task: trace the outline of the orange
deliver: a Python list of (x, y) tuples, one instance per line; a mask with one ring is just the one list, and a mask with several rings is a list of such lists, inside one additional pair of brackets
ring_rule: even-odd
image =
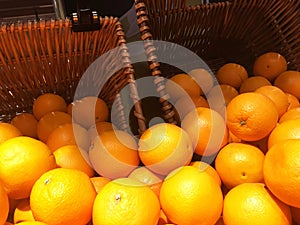
[(25, 198), (27, 199), (23, 199), (18, 203), (14, 212), (14, 222), (15, 224), (26, 221), (35, 221), (35, 219), (34, 219), (30, 205), (29, 198)]
[(159, 195), (160, 190), (163, 180), (159, 175), (158, 175), (149, 170), (147, 167), (143, 166), (141, 166), (132, 171), (128, 176), (128, 178), (131, 178), (143, 183), (149, 186), (154, 192), (158, 197)]
[(102, 132), (111, 130), (115, 129), (113, 124), (111, 122), (105, 121), (99, 121), (101, 122), (97, 122), (94, 126), (93, 124), (88, 130), (88, 133), (90, 137), (91, 141), (92, 140), (97, 136), (102, 133)]
[(184, 96), (182, 97), (181, 97), (175, 102), (174, 107), (178, 116), (179, 116), (180, 121), (191, 111), (197, 107), (204, 107), (209, 108), (209, 105), (206, 99), (202, 96), (192, 97), (192, 98), (188, 96)]
[(290, 207), (291, 209), (292, 218), (294, 222), (296, 222), (297, 225), (300, 224), (300, 208), (294, 207)]
[(107, 105), (105, 101), (95, 96), (87, 96), (73, 102), (72, 112), (72, 116), (75, 121), (79, 124), (87, 129), (96, 123), (100, 121), (107, 121), (109, 117), (109, 110)]
[(282, 141), (289, 139), (300, 139), (300, 119), (292, 119), (283, 122), (276, 126), (272, 131), (269, 136), (268, 143), (268, 148), (270, 148), (274, 145)]
[(90, 161), (94, 169), (99, 175), (112, 179), (129, 176), (127, 175), (138, 166), (140, 162), (137, 150), (137, 145), (136, 141), (134, 137), (124, 131), (119, 130), (103, 132), (93, 140), (89, 151), (89, 155)]
[[(88, 153), (83, 150), (81, 150), (75, 145), (66, 145), (59, 148), (53, 153), (58, 167), (66, 168), (75, 169), (79, 170), (85, 173), (90, 177), (94, 176), (94, 171), (92, 167), (89, 164), (87, 160), (88, 160)], [(85, 156), (82, 155), (86, 154), (85, 155)]]
[(138, 150), (139, 156), (144, 165), (149, 169), (157, 174), (166, 175), (173, 170), (178, 167), (188, 164), (191, 160), (193, 155), (193, 151), (192, 142), (190, 138), (187, 133), (181, 128), (175, 125), (167, 123), (159, 123), (148, 128), (141, 136), (138, 145), (139, 145)]
[(202, 224), (215, 224), (220, 216), (222, 211), (223, 201), (222, 191), (218, 183), (208, 173), (201, 171), (197, 168), (192, 166), (183, 166), (172, 171), (165, 179), (162, 185), (160, 193), (160, 200), (161, 206), (167, 217), (172, 223), (181, 225)]
[(286, 93), (288, 100), (289, 105), (287, 110), (289, 110), (293, 108), (300, 107), (300, 105), (299, 101), (294, 95), (287, 93)]
[(217, 82), (218, 80), (219, 84), (226, 84), (231, 86), (237, 89), (241, 86), (242, 82), (248, 78), (248, 74), (246, 70), (242, 65), (235, 63), (228, 63), (226, 64), (225, 64), (219, 68), (216, 74)]
[(291, 225), (291, 214), (289, 206), (283, 203), (279, 200), (267, 189), (263, 183), (245, 183), (237, 186), (231, 189), (227, 194), (224, 199), (223, 218), (224, 224), (245, 225)]
[(96, 196), (96, 192), (88, 176), (84, 173), (78, 170), (62, 168), (57, 168), (43, 174), (36, 182), (33, 187), (30, 197), (30, 204), (34, 218), (39, 221), (53, 225), (63, 225), (68, 224), (79, 225), (86, 224), (90, 221), (92, 214), (93, 203)]
[(282, 73), (276, 78), (274, 82), (274, 86), (276, 86), (283, 90), (284, 92), (289, 93), (293, 95), (299, 100), (300, 98), (300, 91), (299, 87), (300, 81), (300, 73), (299, 71), (289, 70)]
[(250, 77), (245, 80), (244, 80), (239, 89), (239, 93), (253, 92), (254, 91), (258, 88), (264, 86), (272, 85), (272, 84), (267, 78), (260, 76), (254, 76)]
[(33, 114), (38, 121), (41, 117), (50, 112), (57, 111), (63, 112), (67, 112), (67, 105), (64, 99), (59, 95), (51, 93), (46, 93), (37, 97), (34, 102), (32, 107), (33, 113)]
[(13, 125), (9, 123), (4, 122), (0, 122), (0, 144), (11, 138), (15, 137), (20, 136), (22, 135), (21, 131), (16, 127)]
[(74, 123), (66, 123), (56, 127), (49, 135), (47, 139), (46, 143), (52, 152), (56, 151), (59, 148), (66, 145), (76, 145), (80, 148), (86, 151), (88, 151), (90, 144), (90, 138), (87, 130), (78, 124)]
[(255, 92), (260, 93), (264, 95), (270, 99), (275, 105), (277, 109), (278, 112), (278, 116), (281, 117), (287, 110), (289, 105), (287, 96), (286, 95), (281, 89), (275, 86), (263, 86), (255, 90)]
[(38, 138), (42, 141), (46, 143), (47, 140), (52, 131), (60, 125), (68, 123), (72, 123), (72, 117), (68, 114), (64, 112), (54, 111), (56, 112), (50, 112), (46, 114), (43, 117), (42, 116), (38, 122), (37, 127), (37, 132)]
[(0, 182), (0, 200), (1, 204), (0, 217), (0, 224), (4, 224), (8, 217), (9, 211), (9, 201), (7, 193), (4, 188), (4, 187)]
[(24, 221), (26, 222), (21, 222), (17, 224), (19, 225), (46, 225), (48, 224), (38, 221)]
[(170, 95), (172, 102), (174, 102), (181, 97), (188, 97), (186, 96), (193, 97), (197, 97), (201, 94), (201, 90), (199, 85), (196, 80), (191, 76), (187, 74), (176, 74), (166, 81), (166, 90), (169, 95)]
[(0, 180), (2, 180), (5, 188), (7, 191), (10, 198), (19, 199), (25, 198), (29, 197), (30, 192), (32, 187), (35, 182), (42, 174), (51, 169), (55, 168), (55, 161), (54, 157), (51, 153), (50, 149), (42, 142), (33, 138), (23, 136), (19, 136), (8, 140), (0, 145)]
[(104, 186), (105, 185), (111, 181), (111, 180), (105, 177), (99, 176), (95, 177), (91, 177), (90, 179), (97, 193), (101, 192), (100, 191)]
[(203, 68), (197, 68), (188, 72), (188, 74), (192, 76), (193, 79), (195, 79), (200, 87), (200, 95), (204, 95), (209, 92), (212, 87), (213, 87), (214, 83), (214, 78), (212, 74), (210, 72)]
[(157, 225), (159, 219), (160, 213), (160, 205), (159, 201), (157, 197), (151, 189), (146, 185), (133, 179), (129, 178), (120, 178), (112, 181), (105, 185), (98, 194), (95, 200), (93, 210), (93, 225), (107, 225), (124, 224), (139, 225), (143, 224), (148, 225)]
[(278, 76), (283, 72), (287, 70), (287, 62), (285, 58), (280, 54), (276, 52), (268, 52), (261, 55), (255, 59), (253, 67), (253, 74), (255, 75), (262, 76), (266, 78), (271, 82)]
[(201, 161), (194, 161), (190, 163), (190, 166), (193, 166), (197, 168), (201, 171), (203, 171), (209, 174), (212, 178), (216, 180), (216, 181), (221, 187), (221, 180), (219, 175), (215, 169), (214, 167), (213, 167), (209, 164), (205, 162)]
[(228, 143), (238, 143), (242, 142), (242, 140), (234, 135), (231, 131), (227, 132), (229, 133), (228, 138)]
[(228, 104), (227, 109), (227, 125), (230, 131), (237, 137), (243, 140), (250, 141), (254, 141), (259, 140), (267, 136), (273, 129), (276, 125), (278, 120), (278, 113), (277, 109), (274, 104), (269, 98), (262, 94), (253, 92), (244, 93), (237, 96)]
[(248, 144), (240, 143), (230, 143), (221, 149), (217, 156), (215, 160), (215, 167), (221, 179), (223, 184), (229, 189), (234, 187), (242, 183), (248, 183), (263, 182), (263, 173), (262, 169), (263, 167), (264, 155), (262, 151), (256, 147)]
[(226, 126), (225, 122), (221, 115), (215, 111), (207, 108), (199, 107), (189, 113), (183, 120), (180, 126), (187, 132), (190, 137), (192, 141), (194, 150), (196, 154), (201, 155), (209, 156), (214, 154), (228, 142), (228, 130)]
[(35, 138), (37, 139), (38, 138), (37, 133), (37, 120), (32, 113), (21, 113), (17, 115), (11, 120), (11, 124), (13, 125), (20, 130), (23, 135)]
[(300, 107), (296, 107), (292, 109), (291, 109), (283, 114), (280, 118), (279, 121), (279, 123), (281, 123), (285, 121), (293, 119), (297, 119), (300, 118)]
[(300, 179), (299, 175), (300, 171), (300, 139), (293, 139), (280, 142), (272, 146), (268, 151), (265, 156), (264, 167), (263, 166), (264, 179), (267, 186), (274, 195), (279, 199), (285, 203), (292, 206), (296, 207), (300, 207), (300, 195), (299, 191), (300, 185)]

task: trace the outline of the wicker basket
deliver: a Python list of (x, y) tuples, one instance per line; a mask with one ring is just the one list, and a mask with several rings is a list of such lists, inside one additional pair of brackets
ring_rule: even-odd
[[(152, 75), (157, 76), (162, 76), (168, 78), (177, 73), (182, 72), (182, 69), (160, 62), (157, 53), (165, 50), (153, 45), (151, 40), (161, 40), (175, 43), (188, 49), (195, 53), (202, 58), (212, 71), (213, 73), (222, 65), (229, 62), (234, 62), (244, 65), (251, 77), (253, 61), (260, 54), (270, 51), (276, 51), (284, 55), (288, 62), (288, 69), (300, 70), (300, 20), (299, 1), (295, 0), (288, 1), (282, 0), (236, 0), (219, 3), (215, 3), (192, 6), (188, 6), (184, 0), (135, 0), (136, 5), (137, 19), (140, 29), (142, 41), (145, 41), (145, 48), (152, 71)], [(166, 121), (174, 122), (172, 116), (174, 114), (173, 110), (167, 101), (161, 100), (163, 104), (161, 108)], [(194, 62), (183, 62), (184, 71), (189, 71), (194, 68), (199, 67), (199, 64), (195, 65)], [(161, 96), (166, 95), (163, 83), (158, 83), (158, 90), (162, 92)], [(173, 48), (166, 49), (171, 57), (178, 50), (176, 46)]]
[[(60, 94), (68, 103), (72, 101), (74, 96), (75, 91), (78, 85), (87, 85), (83, 82), (79, 83), (81, 77), (89, 66), (96, 59), (104, 53), (106, 58), (102, 65), (99, 68), (99, 72), (88, 78), (90, 84), (101, 85), (102, 89), (99, 95), (106, 102), (110, 109), (115, 100), (117, 110), (118, 118), (116, 126), (123, 130), (129, 130), (128, 118), (125, 118), (123, 102), (119, 94), (119, 90), (126, 85), (130, 85), (130, 97), (133, 103), (136, 118), (140, 133), (144, 128), (144, 122), (135, 82), (134, 72), (127, 46), (123, 29), (121, 24), (117, 18), (106, 18), (99, 18), (101, 26), (100, 30), (88, 32), (72, 32), (72, 24), (70, 20), (54, 20), (34, 22), (28, 22), (2, 25), (0, 31), (0, 97), (1, 105), (0, 109), (1, 121), (8, 121), (18, 113), (31, 110), (32, 105), (35, 98), (42, 93), (48, 92)], [(109, 78), (104, 77), (100, 72), (113, 71), (118, 70)], [(114, 54), (106, 54), (110, 50), (120, 46)], [(120, 64), (122, 69), (116, 69), (120, 67)]]

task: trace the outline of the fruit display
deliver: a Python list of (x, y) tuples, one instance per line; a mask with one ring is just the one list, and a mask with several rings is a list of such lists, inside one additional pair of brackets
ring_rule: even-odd
[(31, 112), (20, 113), (8, 122), (0, 122), (0, 224), (97, 225), (164, 225), (168, 224), (187, 225), (289, 225), (300, 224), (300, 108), (298, 88), (300, 84), (300, 72), (289, 70), (284, 56), (274, 52), (269, 52), (258, 57), (253, 63), (254, 71), (248, 71), (241, 65), (235, 62), (222, 65), (214, 76), (201, 68), (193, 70), (189, 73), (176, 75), (168, 80), (167, 89), (174, 102), (177, 124), (162, 122), (153, 123), (139, 136), (123, 131), (110, 121), (110, 109), (100, 97), (88, 96), (68, 103), (60, 96), (54, 93), (45, 93), (36, 98)]

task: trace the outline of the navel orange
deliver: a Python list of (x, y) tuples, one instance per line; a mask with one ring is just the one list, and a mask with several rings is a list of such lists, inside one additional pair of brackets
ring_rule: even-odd
[(225, 196), (224, 201), (223, 213), (222, 213), (224, 224), (245, 225), (291, 225), (291, 214), (289, 206), (283, 203), (279, 200), (267, 189), (263, 183), (243, 183), (231, 189)]
[(277, 109), (272, 101), (267, 97), (259, 93), (251, 92), (238, 95), (228, 104), (227, 109), (227, 125), (230, 131), (237, 137), (243, 140), (250, 141), (254, 141), (259, 140), (265, 137), (273, 130), (277, 123), (278, 119), (278, 113)]
[(55, 168), (55, 161), (54, 157), (51, 153), (50, 149), (42, 142), (33, 138), (22, 136), (19, 137), (11, 138), (0, 145), (0, 180), (3, 181), (4, 187), (7, 191), (10, 198), (16, 199), (20, 199), (29, 197), (32, 186), (41, 175), (49, 170)]
[(95, 200), (93, 210), (93, 225), (106, 225), (125, 224), (138, 225), (142, 224), (149, 225), (157, 225), (159, 219), (160, 213), (160, 205), (159, 201), (157, 197), (151, 189), (146, 185), (133, 179), (129, 178), (120, 178), (112, 181), (105, 185), (98, 194)]
[(193, 155), (193, 151), (192, 142), (186, 131), (179, 127), (175, 125), (167, 123), (159, 123), (148, 128), (141, 136), (139, 140), (138, 146), (138, 153), (141, 160), (146, 167), (157, 174), (166, 175), (174, 169), (187, 164), (191, 161)]
[(215, 167), (221, 179), (223, 184), (230, 189), (242, 183), (251, 183), (263, 182), (263, 169), (264, 155), (262, 151), (256, 147), (248, 144), (240, 143), (232, 143), (228, 144), (220, 150), (215, 160)]
[(300, 185), (300, 179), (299, 175), (300, 171), (300, 139), (293, 139), (291, 140), (282, 141), (272, 146), (268, 151), (265, 156), (264, 167), (263, 165), (264, 180), (267, 186), (272, 193), (279, 199), (285, 203), (292, 206), (296, 207), (300, 207), (300, 195), (299, 191)]
[(32, 113), (21, 113), (17, 115), (11, 120), (11, 124), (13, 125), (20, 130), (23, 135), (35, 138), (37, 139), (38, 138), (37, 133), (37, 125), (38, 121), (37, 120)]
[(67, 105), (65, 101), (60, 95), (51, 93), (46, 93), (42, 94), (35, 99), (32, 107), (33, 111), (33, 114), (36, 118), (38, 120), (43, 116), (48, 113), (54, 111), (67, 112)]
[(30, 196), (30, 204), (34, 218), (45, 223), (53, 225), (64, 225), (68, 224), (79, 225), (87, 224), (91, 220), (92, 214), (93, 204), (96, 196), (96, 192), (88, 176), (84, 173), (78, 170), (62, 168), (57, 168), (45, 173), (37, 180), (32, 189)]
[(253, 67), (253, 74), (255, 75), (262, 76), (266, 78), (272, 82), (275, 78), (285, 71), (287, 70), (287, 62), (285, 58), (280, 54), (276, 52), (268, 52), (261, 55), (255, 59)]
[(218, 183), (208, 173), (201, 171), (197, 168), (192, 166), (183, 166), (172, 171), (165, 179), (162, 185), (160, 193), (160, 200), (161, 206), (167, 217), (172, 223), (183, 225), (187, 225), (196, 224), (200, 225), (209, 224), (215, 224), (221, 215), (223, 203), (223, 198), (221, 189)]
[(220, 114), (214, 110), (202, 107), (198, 107), (185, 116), (181, 124), (181, 126), (187, 133), (190, 137), (192, 141), (194, 150), (196, 154), (204, 156), (209, 156), (214, 154), (228, 142), (228, 130), (224, 120)]

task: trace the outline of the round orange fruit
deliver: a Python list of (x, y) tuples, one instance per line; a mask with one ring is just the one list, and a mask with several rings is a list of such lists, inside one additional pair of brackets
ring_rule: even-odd
[(264, 180), (267, 186), (274, 195), (283, 202), (291, 206), (296, 207), (300, 207), (300, 195), (299, 191), (300, 185), (300, 179), (299, 175), (300, 171), (300, 139), (291, 139), (289, 140), (283, 141), (276, 144), (271, 147), (266, 154), (263, 169), (264, 176)]
[(0, 217), (0, 224), (4, 224), (7, 219), (9, 212), (9, 201), (8, 196), (6, 190), (5, 190), (3, 185), (0, 182), (0, 200), (1, 204)]
[(7, 191), (10, 198), (16, 199), (20, 199), (29, 197), (32, 186), (41, 175), (49, 170), (55, 168), (55, 159), (47, 145), (40, 141), (29, 137), (22, 136), (18, 137), (12, 138), (1, 144), (0, 149), (0, 180), (3, 181), (4, 186)]
[(146, 185), (133, 179), (129, 178), (120, 178), (112, 181), (105, 185), (98, 194), (95, 200), (93, 210), (93, 225), (106, 225), (125, 224), (138, 225), (142, 224), (149, 225), (157, 225), (159, 219), (160, 213), (160, 205), (159, 201), (157, 197), (151, 189)]
[(105, 185), (111, 181), (111, 180), (105, 177), (99, 176), (93, 176), (95, 177), (91, 177), (90, 179), (97, 193), (101, 192), (100, 191)]
[(198, 107), (185, 116), (181, 124), (181, 126), (187, 133), (190, 137), (192, 141), (193, 147), (196, 154), (201, 155), (209, 156), (214, 154), (228, 142), (228, 130), (225, 122), (221, 115), (217, 112), (211, 109), (202, 107)]
[(253, 67), (253, 74), (258, 76), (262, 76), (266, 78), (272, 82), (272, 81), (282, 73), (287, 70), (287, 62), (285, 58), (280, 54), (276, 52), (268, 52), (261, 55), (255, 59)]
[(195, 79), (200, 87), (200, 95), (204, 95), (208, 93), (213, 86), (214, 84), (214, 78), (212, 74), (207, 70), (203, 68), (197, 68), (188, 72), (189, 76), (190, 74), (194, 80)]
[(190, 164), (190, 166), (193, 166), (197, 168), (201, 171), (203, 171), (209, 174), (212, 178), (216, 180), (216, 181), (221, 187), (222, 182), (218, 173), (215, 169), (214, 167), (213, 167), (209, 164), (205, 162), (201, 161), (192, 161)]
[(250, 141), (254, 141), (259, 140), (265, 137), (273, 130), (277, 123), (278, 119), (278, 113), (277, 109), (272, 101), (267, 97), (259, 93), (251, 92), (238, 95), (228, 104), (227, 109), (227, 125), (230, 131), (237, 137), (243, 140)]
[(167, 123), (159, 123), (148, 128), (141, 136), (139, 140), (138, 147), (138, 153), (141, 160), (146, 167), (157, 174), (166, 175), (170, 172), (176, 168), (187, 164), (191, 161), (193, 154), (193, 149), (191, 140), (187, 133), (181, 128), (175, 125)]
[(9, 123), (4, 122), (0, 122), (0, 144), (11, 138), (15, 137), (20, 136), (22, 135), (21, 131), (15, 126)]
[(218, 154), (215, 160), (215, 167), (223, 183), (226, 187), (230, 189), (242, 183), (250, 183), (263, 182), (263, 169), (264, 155), (262, 151), (256, 147), (248, 144), (240, 143), (230, 143), (221, 149)]
[(38, 120), (43, 116), (48, 113), (54, 111), (67, 112), (67, 105), (64, 99), (59, 95), (51, 93), (46, 93), (39, 96), (35, 99), (32, 107), (33, 111), (33, 114), (36, 118)]
[(107, 131), (100, 134), (92, 141), (91, 146), (89, 150), (89, 155), (90, 161), (95, 171), (100, 175), (106, 177), (110, 179), (114, 179), (128, 176), (132, 170), (133, 170), (139, 165), (140, 161), (137, 150), (137, 143), (133, 136), (128, 133), (124, 131), (118, 130), (114, 130), (110, 131)]
[(256, 90), (258, 88), (264, 86), (271, 86), (272, 84), (267, 78), (260, 76), (252, 76), (243, 81), (239, 89), (239, 93), (241, 94), (243, 93), (252, 92)]
[(43, 174), (36, 182), (33, 187), (30, 196), (30, 204), (33, 215), (36, 220), (53, 225), (63, 225), (67, 224), (80, 225), (86, 224), (91, 220), (92, 214), (93, 204), (96, 196), (96, 192), (88, 176), (84, 173), (78, 170), (62, 168), (57, 168)]
[(300, 81), (300, 73), (299, 71), (289, 70), (282, 73), (276, 78), (273, 85), (278, 87), (285, 92), (294, 95), (299, 101), (300, 97), (300, 91), (299, 87)]
[(224, 199), (223, 218), (224, 224), (245, 225), (291, 225), (291, 214), (289, 206), (283, 203), (279, 200), (267, 189), (263, 183), (243, 183), (231, 189), (226, 195)]
[(225, 64), (219, 68), (216, 74), (216, 77), (220, 85), (221, 84), (226, 84), (231, 86), (237, 89), (241, 86), (242, 82), (248, 78), (248, 74), (246, 69), (241, 65), (236, 63), (228, 63), (226, 64)]
[(293, 95), (288, 93), (284, 93), (287, 95), (289, 106), (288, 105), (288, 110), (292, 109), (293, 108), (300, 107), (300, 105), (299, 100)]
[(202, 224), (215, 224), (221, 215), (223, 203), (223, 198), (221, 189), (218, 183), (208, 173), (201, 171), (197, 168), (192, 166), (183, 166), (172, 171), (165, 179), (162, 185), (160, 193), (160, 200), (161, 206), (167, 217), (172, 223), (181, 225)]
[(15, 224), (26, 221), (35, 221), (35, 219), (34, 219), (30, 205), (29, 198), (25, 198), (27, 199), (22, 199), (17, 205), (14, 211), (13, 219), (14, 223)]
[(282, 115), (279, 120), (279, 123), (281, 123), (288, 120), (295, 119), (296, 119), (300, 118), (300, 107), (297, 107), (293, 108), (289, 110)]
[(92, 140), (96, 137), (103, 132), (113, 130), (115, 129), (114, 125), (110, 122), (106, 121), (99, 121), (101, 122), (97, 122), (94, 126), (93, 124), (88, 130), (88, 133), (90, 137), (91, 141)]
[(13, 125), (20, 130), (23, 135), (27, 136), (38, 139), (37, 132), (37, 124), (38, 122), (34, 115), (30, 113), (22, 113), (17, 115), (11, 120), (11, 124)]

